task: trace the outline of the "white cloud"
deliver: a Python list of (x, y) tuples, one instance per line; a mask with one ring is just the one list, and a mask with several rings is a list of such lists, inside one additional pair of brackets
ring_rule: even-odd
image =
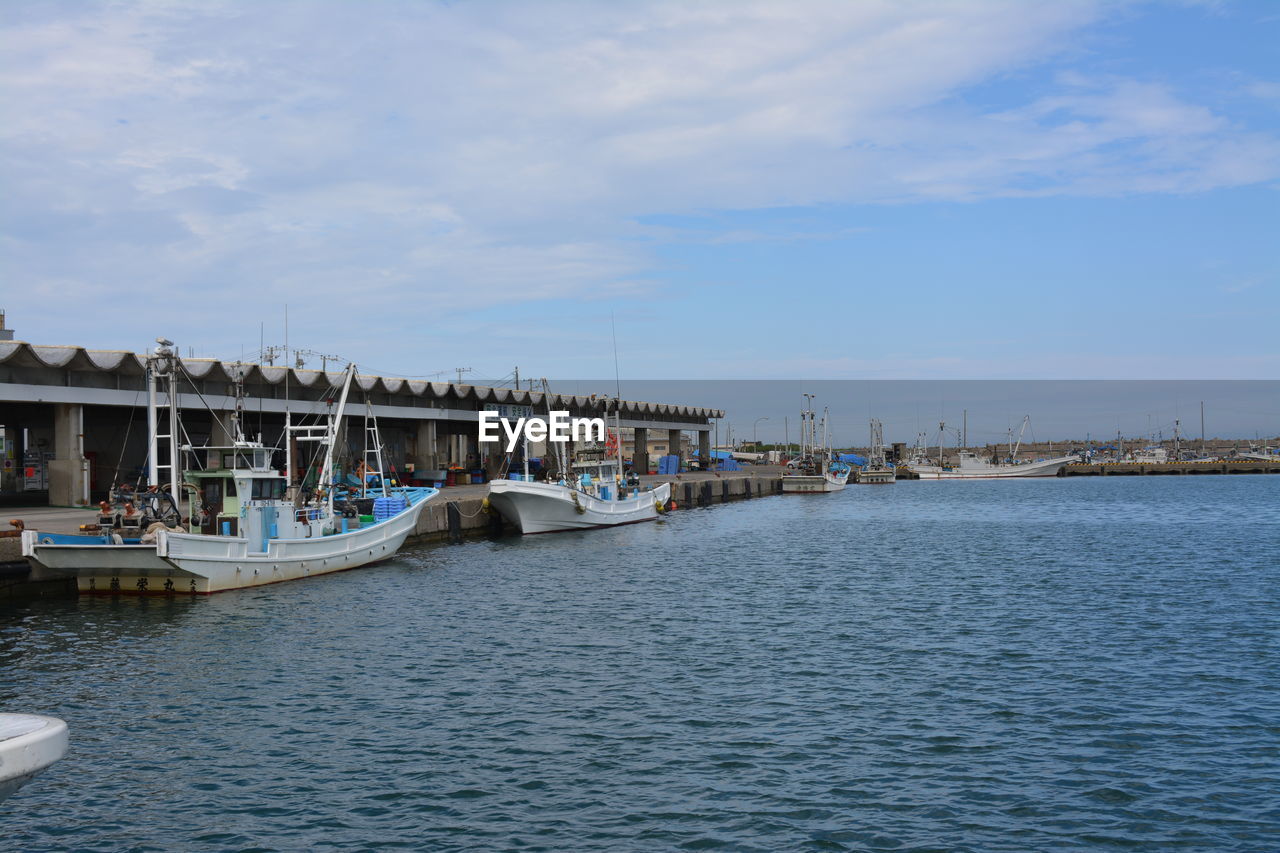
[(965, 88), (1019, 72), (1062, 49), (1109, 8), (1096, 2), (838, 2), (621, 3), (65, 3), (27, 8), (2, 30), (0, 87), (13, 119), (0, 128), (9, 192), (9, 280), (34, 292), (49, 287), (137, 292), (139, 310), (155, 287), (188, 300), (211, 292), (287, 299), (310, 293), (317, 304), (358, 290), (371, 312), (398, 318), (397, 306), (428, 292), (438, 313), (531, 299), (583, 298), (640, 287), (650, 260), (634, 221), (646, 215), (769, 206), (1030, 195), (1192, 191), (1272, 180), (1280, 173), (1280, 146), (1159, 83), (1118, 77), (1065, 76), (1015, 108), (987, 112), (964, 102)]

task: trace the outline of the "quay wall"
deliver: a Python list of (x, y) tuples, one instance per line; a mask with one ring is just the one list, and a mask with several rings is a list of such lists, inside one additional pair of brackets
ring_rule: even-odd
[[(488, 485), (472, 485), (445, 489), (440, 497), (423, 510), (409, 543), (460, 542), (470, 538), (514, 533), (514, 529), (496, 512), (485, 508)], [(740, 472), (693, 472), (670, 476), (649, 476), (640, 478), (647, 486), (670, 482), (676, 511), (781, 494), (781, 468), (774, 466), (757, 466)], [(1280, 473), (1280, 464), (1265, 461), (1233, 460), (1228, 462), (1147, 464), (1123, 463), (1067, 465), (1059, 476), (1115, 476)], [(75, 596), (74, 580), (34, 577), (20, 553), (20, 541), (16, 536), (0, 534), (0, 600), (46, 596)], [(49, 524), (46, 528), (75, 533), (75, 524)], [(911, 478), (912, 474), (902, 471), (899, 478)], [(84, 514), (85, 510), (67, 510), (72, 513)], [(72, 515), (77, 523), (83, 519)]]
[[(488, 486), (470, 486), (444, 490), (440, 499), (433, 501), (423, 512), (410, 542), (457, 542), (467, 537), (497, 535), (515, 532), (496, 511), (487, 511), (484, 504)], [(645, 485), (652, 486), (665, 482), (670, 482), (676, 510), (707, 506), (732, 501), (781, 494), (780, 468), (763, 465), (751, 471), (735, 472), (694, 472), (671, 476), (648, 476), (640, 478)]]
[(1211, 462), (1145, 463), (1116, 463), (1070, 464), (1064, 467), (1060, 476), (1115, 476), (1225, 474), (1256, 474), (1263, 473), (1280, 474), (1280, 461), (1250, 460), (1235, 459)]

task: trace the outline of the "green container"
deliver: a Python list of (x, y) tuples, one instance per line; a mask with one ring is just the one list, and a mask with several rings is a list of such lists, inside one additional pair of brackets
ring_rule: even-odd
[(363, 524), (372, 524), (375, 520), (373, 515), (359, 515), (359, 521)]

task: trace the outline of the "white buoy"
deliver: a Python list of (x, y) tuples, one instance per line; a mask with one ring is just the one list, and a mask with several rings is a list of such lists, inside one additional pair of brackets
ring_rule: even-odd
[(60, 719), (40, 715), (0, 713), (0, 800), (4, 800), (38, 774), (63, 757), (68, 747), (68, 726)]

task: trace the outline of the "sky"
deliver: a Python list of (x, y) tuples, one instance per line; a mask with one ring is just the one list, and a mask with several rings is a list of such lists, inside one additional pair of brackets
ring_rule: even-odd
[[(1195, 444), (1201, 437), (1240, 440), (1242, 448), (1266, 442), (1273, 448), (1280, 444), (1280, 380), (814, 380), (621, 380), (623, 398), (715, 407), (725, 413), (716, 425), (719, 443), (798, 441), (799, 414), (809, 393), (815, 413), (826, 418), (834, 446), (867, 446), (870, 419), (881, 420), (885, 442), (937, 444), (942, 423), (945, 446), (958, 446), (962, 437), (972, 446), (1003, 443), (1022, 434), (1025, 441), (1113, 443), (1118, 433), (1125, 442), (1171, 440), (1177, 435)], [(614, 393), (615, 380), (586, 380), (556, 383), (566, 394)]]
[(496, 379), (507, 375), (691, 379), (1277, 379), (1280, 364), (1280, 3), (882, 0), (815, 2), (390, 2), (90, 2), (6, 2), (0, 23), (0, 306), (20, 341), (140, 350), (159, 334), (198, 355), (236, 359), (287, 338), (292, 346), (357, 361), (365, 371), (397, 376)]

